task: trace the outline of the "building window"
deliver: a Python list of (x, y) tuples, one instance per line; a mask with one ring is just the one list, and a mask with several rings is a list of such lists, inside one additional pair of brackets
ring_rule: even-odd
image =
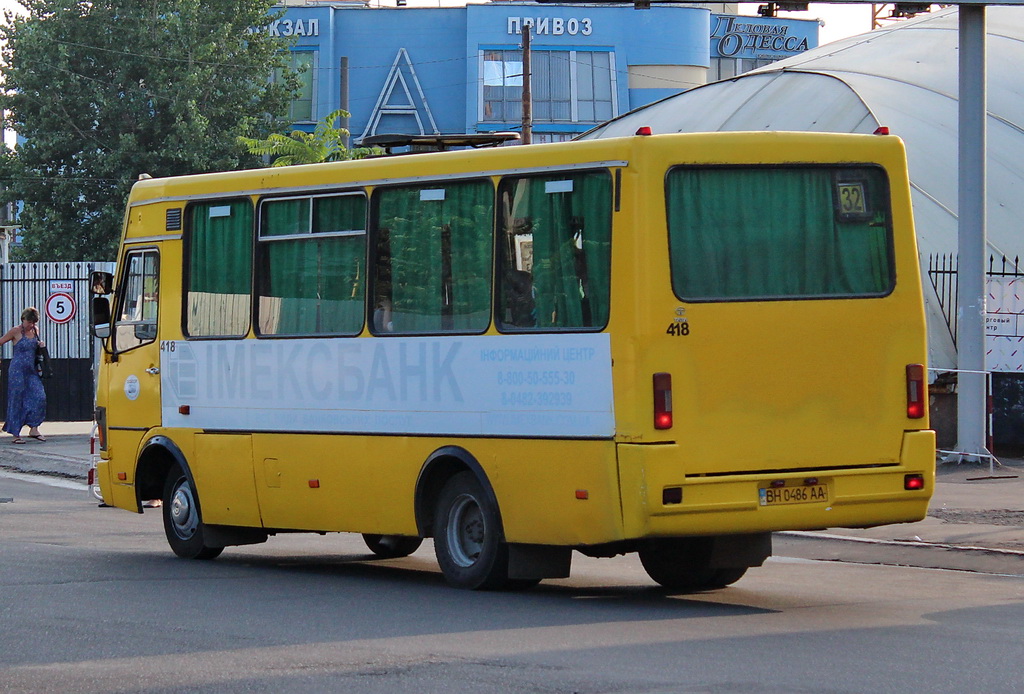
[[(299, 88), (297, 97), (290, 103), (288, 115), (289, 120), (293, 122), (314, 122), (314, 79), (316, 64), (316, 51), (291, 51), (289, 58), (289, 67), (298, 72)], [(282, 71), (278, 70), (274, 74), (275, 81), (280, 80)]]
[(736, 76), (773, 63), (775, 59), (751, 58), (712, 58), (710, 67), (708, 71), (708, 82), (730, 79)]
[[(602, 122), (616, 116), (616, 81), (613, 52), (534, 50), (531, 54), (533, 117), (535, 122), (566, 123), (584, 122), (593, 123)], [(522, 120), (523, 63), (521, 50), (491, 50), (483, 52), (482, 70), (483, 84), (481, 122), (512, 122)]]

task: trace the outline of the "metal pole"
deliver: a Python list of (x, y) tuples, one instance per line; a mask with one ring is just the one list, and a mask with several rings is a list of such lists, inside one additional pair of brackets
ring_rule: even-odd
[(523, 66), (522, 113), (522, 144), (532, 144), (532, 97), (531, 84), (532, 80), (531, 55), (531, 27), (527, 25), (522, 28), (522, 62)]
[[(339, 107), (349, 113), (349, 58), (343, 55), (340, 59), (339, 103)], [(341, 119), (340, 126), (348, 131), (350, 127), (350, 118), (347, 116)], [(343, 139), (343, 143), (346, 147), (350, 147), (350, 135), (345, 135)]]
[[(985, 322), (987, 234), (986, 228), (986, 113), (985, 6), (959, 5), (959, 117), (958, 248), (959, 252), (958, 275), (959, 286), (957, 344), (959, 370), (971, 372), (986, 372)], [(971, 461), (986, 456), (986, 381), (983, 373), (960, 373), (958, 383), (958, 449)]]

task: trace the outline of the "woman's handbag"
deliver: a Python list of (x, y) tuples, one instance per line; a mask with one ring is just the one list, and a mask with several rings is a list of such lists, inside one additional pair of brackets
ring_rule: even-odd
[(35, 354), (35, 369), (40, 378), (52, 378), (53, 372), (47, 347), (43, 346), (37, 346)]

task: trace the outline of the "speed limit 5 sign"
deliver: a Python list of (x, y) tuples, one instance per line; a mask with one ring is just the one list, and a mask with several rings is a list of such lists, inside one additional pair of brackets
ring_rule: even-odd
[(58, 292), (50, 295), (45, 304), (45, 312), (48, 318), (55, 323), (61, 324), (66, 323), (72, 320), (76, 313), (76, 303), (72, 295), (62, 292)]

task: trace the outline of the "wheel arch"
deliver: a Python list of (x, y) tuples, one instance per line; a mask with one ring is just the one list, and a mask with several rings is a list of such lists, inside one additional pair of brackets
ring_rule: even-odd
[(468, 471), (474, 475), (488, 499), (497, 511), (499, 520), (498, 535), (500, 540), (504, 542), (504, 533), (500, 507), (496, 495), (484, 469), (470, 452), (459, 446), (444, 446), (434, 451), (423, 464), (417, 479), (415, 494), (415, 515), (418, 533), (422, 537), (430, 537), (433, 533), (435, 506), (439, 495), (446, 482), (459, 472)]
[(169, 471), (176, 464), (180, 467), (195, 489), (195, 482), (186, 459), (179, 447), (167, 436), (158, 435), (147, 440), (140, 451), (136, 468), (136, 497), (141, 513), (143, 502), (152, 499), (162, 499), (165, 481)]

